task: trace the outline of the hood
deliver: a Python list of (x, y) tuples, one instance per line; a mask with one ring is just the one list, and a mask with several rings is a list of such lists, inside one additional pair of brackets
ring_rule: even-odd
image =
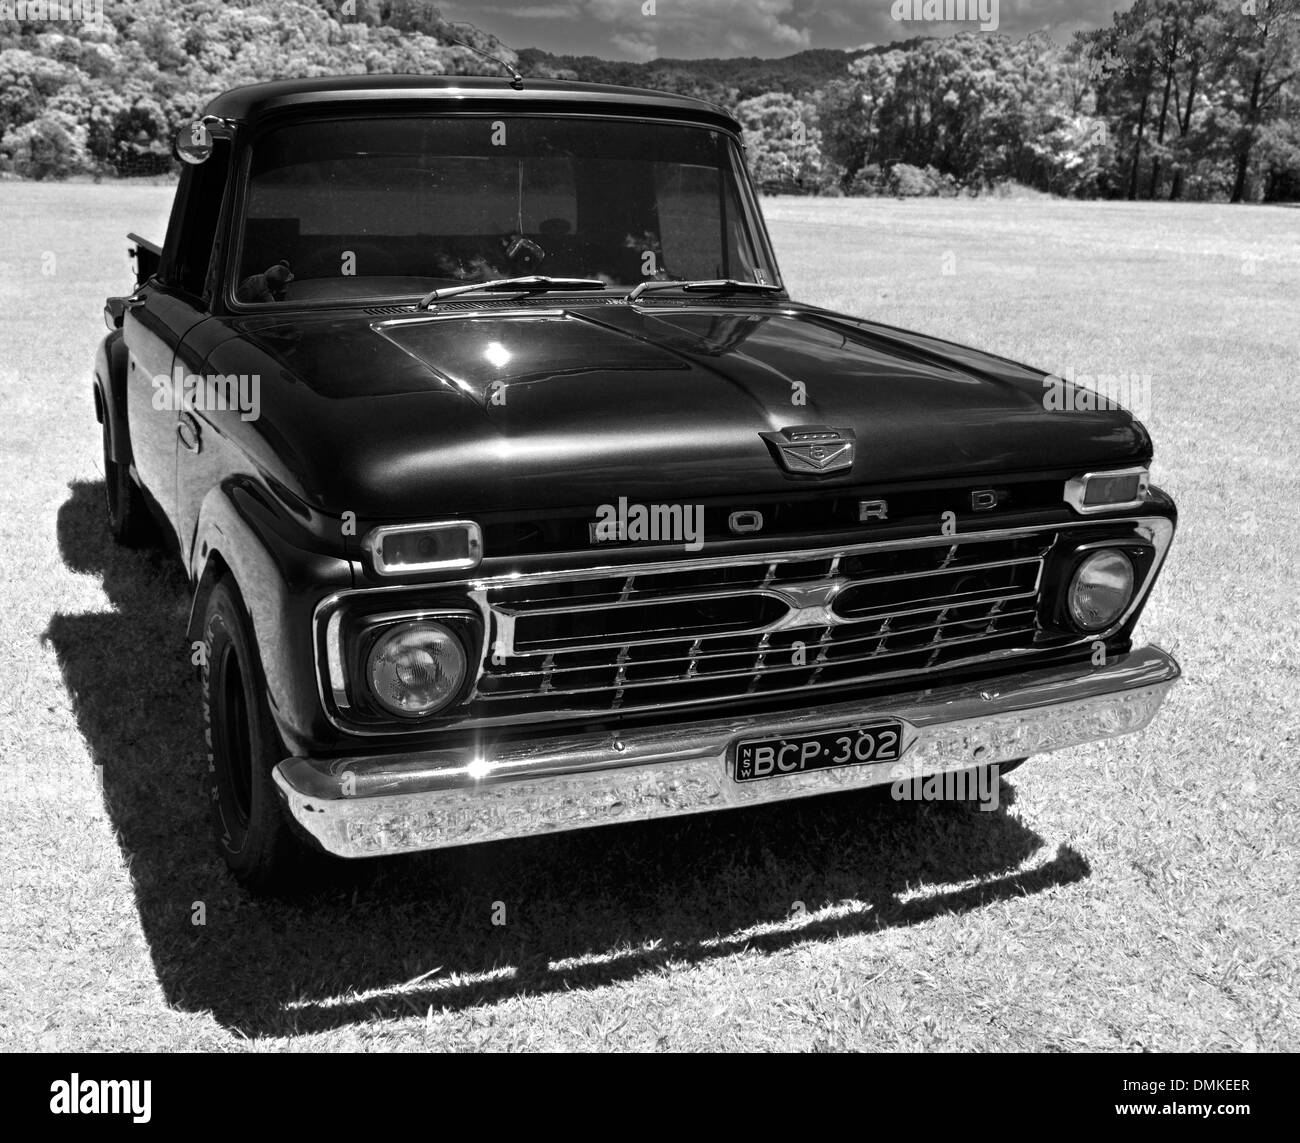
[[(247, 428), (262, 435), (305, 497), (325, 510), (383, 519), (594, 504), (622, 496), (648, 503), (761, 492), (839, 488), (1133, 463), (1150, 456), (1144, 428), (1123, 410), (1055, 410), (1045, 407), (1043, 374), (970, 349), (805, 307), (775, 303), (721, 307), (655, 302), (639, 307), (603, 300), (580, 306), (496, 303), (427, 316), (299, 315), (240, 318), (207, 366), (218, 372), (250, 372), (249, 362), (262, 359), (262, 415)], [(827, 477), (784, 472), (762, 435), (802, 424), (853, 430), (857, 454), (851, 468)]]

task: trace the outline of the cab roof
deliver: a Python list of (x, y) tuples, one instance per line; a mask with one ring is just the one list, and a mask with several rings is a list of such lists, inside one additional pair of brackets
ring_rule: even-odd
[(371, 74), (289, 79), (244, 86), (226, 91), (209, 102), (203, 113), (238, 122), (252, 122), (264, 116), (294, 111), (428, 108), (432, 110), (540, 110), (635, 115), (645, 114), (698, 121), (739, 133), (739, 125), (726, 111), (706, 101), (662, 91), (568, 81), (524, 78), (522, 91), (513, 88), (508, 77)]

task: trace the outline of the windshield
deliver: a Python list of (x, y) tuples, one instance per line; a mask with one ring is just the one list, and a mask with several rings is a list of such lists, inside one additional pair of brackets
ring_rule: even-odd
[(438, 287), (526, 275), (599, 279), (609, 287), (630, 288), (644, 281), (724, 279), (770, 284), (776, 277), (741, 205), (735, 144), (720, 131), (684, 125), (542, 116), (316, 120), (282, 127), (263, 135), (253, 150), (234, 285), (235, 300), (248, 304), (416, 295)]

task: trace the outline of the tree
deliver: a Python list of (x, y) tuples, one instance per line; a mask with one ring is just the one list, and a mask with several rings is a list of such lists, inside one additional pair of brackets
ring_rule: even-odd
[(742, 102), (736, 109), (735, 114), (743, 129), (750, 170), (757, 184), (771, 188), (788, 187), (792, 184), (802, 189), (820, 188), (826, 164), (822, 156), (821, 131), (815, 124), (815, 109), (809, 104), (789, 94), (772, 93)]
[(894, 98), (896, 81), (905, 59), (903, 51), (893, 51), (880, 55), (865, 56), (849, 65), (847, 79), (829, 83), (815, 103), (825, 152), (843, 171), (842, 184), (846, 190), (858, 171), (875, 161), (883, 133), (889, 129), (894, 113)]
[(72, 117), (62, 112), (44, 112), (35, 119), (6, 133), (0, 143), (0, 148), (10, 155), (15, 174), (34, 179), (62, 178), (88, 170), (90, 166), (86, 150), (85, 129)]
[(1234, 175), (1230, 201), (1237, 204), (1245, 200), (1252, 155), (1284, 93), (1300, 74), (1300, 0), (1246, 0), (1228, 19), (1230, 49), (1225, 58), (1225, 70), (1230, 80), (1229, 101), (1239, 120), (1234, 141)]

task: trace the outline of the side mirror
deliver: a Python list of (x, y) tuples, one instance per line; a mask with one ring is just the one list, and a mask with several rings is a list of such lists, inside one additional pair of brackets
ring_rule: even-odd
[(106, 326), (110, 330), (121, 328), (123, 324), (126, 305), (126, 299), (122, 297), (108, 297), (104, 309), (104, 317)]
[(188, 164), (197, 165), (207, 161), (213, 151), (215, 139), (230, 139), (233, 135), (233, 123), (214, 116), (205, 116), (184, 125), (178, 132), (174, 142), (174, 152), (177, 158)]

